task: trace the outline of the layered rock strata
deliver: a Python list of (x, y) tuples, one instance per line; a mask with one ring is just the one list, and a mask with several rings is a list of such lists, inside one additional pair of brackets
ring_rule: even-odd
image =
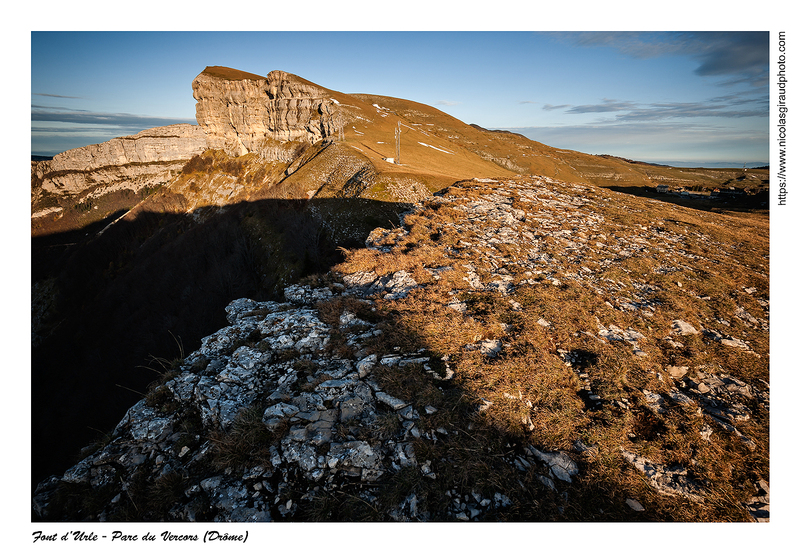
[(102, 143), (69, 150), (55, 156), (52, 160), (39, 162), (32, 169), (32, 181), (41, 183), (41, 191), (57, 195), (74, 195), (99, 186), (117, 185), (137, 191), (141, 188), (166, 183), (172, 172), (180, 171), (185, 162), (206, 149), (207, 144), (204, 130), (197, 125), (180, 124), (144, 130), (134, 135), (117, 138)]
[(238, 156), (263, 150), (273, 141), (305, 140), (312, 143), (335, 134), (337, 126), (335, 121), (339, 112), (338, 102), (333, 98), (331, 92), (296, 76), (282, 71), (271, 71), (266, 78), (225, 68), (207, 67), (192, 83), (194, 97), (197, 101), (196, 110), (197, 121), (207, 135), (210, 148), (222, 149), (230, 155)]

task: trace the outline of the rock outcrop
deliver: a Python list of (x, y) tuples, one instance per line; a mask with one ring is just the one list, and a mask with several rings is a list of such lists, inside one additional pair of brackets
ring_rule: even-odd
[[(424, 350), (402, 351), (386, 355), (367, 354), (370, 343), (383, 334), (378, 324), (360, 318), (345, 308), (334, 321), (323, 322), (323, 307), (343, 300), (366, 309), (375, 302), (364, 296), (380, 296), (390, 301), (406, 297), (418, 285), (404, 270), (385, 277), (362, 273), (343, 276), (344, 282), (316, 288), (294, 284), (285, 289), (286, 302), (259, 302), (242, 298), (225, 308), (230, 325), (203, 339), (200, 349), (185, 357), (177, 374), (131, 408), (113, 432), (109, 443), (68, 470), (61, 478), (51, 477), (39, 485), (34, 498), (34, 512), (47, 521), (64, 517), (88, 521), (120, 520), (131, 506), (146, 518), (158, 511), (164, 521), (260, 522), (302, 519), (330, 491), (349, 486), (374, 486), (403, 470), (418, 471), (424, 478), (436, 480), (435, 458), (419, 458), (420, 441), (435, 443), (448, 435), (446, 428), (429, 429), (437, 408), (417, 398), (398, 398), (384, 391), (375, 373), (389, 370), (401, 374), (418, 367), (432, 383), (445, 384), (455, 376), (449, 368), (439, 372), (430, 366), (443, 362)], [(451, 506), (434, 517), (455, 520), (483, 520), (507, 509), (512, 501), (498, 490), (484, 496), (474, 491), (463, 496), (453, 489)], [(539, 478), (555, 489), (553, 478), (567, 483), (579, 472), (578, 467), (565, 452), (545, 453), (531, 447), (507, 462), (527, 471), (539, 470)], [(87, 494), (99, 493), (113, 498), (98, 511), (63, 512), (64, 490)], [(432, 514), (422, 509), (412, 493), (389, 510), (387, 521), (431, 520)], [(127, 481), (153, 489), (169, 486), (162, 506), (152, 505), (148, 514), (137, 505)], [(344, 338), (350, 355), (341, 357), (333, 343)], [(259, 445), (263, 448), (252, 457), (248, 446)], [(366, 501), (376, 501), (369, 491), (360, 494)]]
[(192, 157), (204, 151), (207, 147), (205, 134), (201, 127), (187, 123), (144, 130), (134, 135), (116, 138), (102, 143), (69, 150), (55, 156), (52, 160), (39, 162), (32, 169), (32, 180), (41, 182), (41, 192), (59, 195), (75, 195), (102, 186), (105, 193), (109, 185), (127, 188), (137, 191), (143, 187), (163, 184)]
[[(70, 150), (57, 155), (52, 160), (31, 163), (31, 214), (38, 231), (53, 224), (58, 228), (77, 225), (57, 221), (73, 207), (80, 213), (97, 207), (100, 199), (114, 193), (138, 193), (144, 189), (153, 190), (167, 183), (178, 174), (189, 159), (209, 149), (224, 150), (229, 156), (239, 156), (252, 152), (258, 152), (262, 161), (294, 162), (298, 144), (313, 143), (333, 135), (344, 124), (345, 118), (334, 96), (338, 94), (282, 71), (273, 71), (266, 78), (226, 68), (209, 67), (196, 78), (192, 85), (197, 104), (197, 125), (182, 124), (148, 129), (134, 135), (117, 138), (101, 143)], [(101, 205), (100, 217), (120, 208), (129, 209), (137, 200), (126, 201), (118, 199)], [(295, 142), (288, 148), (286, 142)]]
[(338, 102), (332, 97), (334, 93), (294, 75), (281, 71), (271, 71), (266, 78), (222, 67), (207, 67), (192, 83), (194, 97), (197, 101), (195, 117), (207, 135), (210, 148), (222, 149), (230, 155), (238, 156), (267, 149), (276, 141), (302, 140), (312, 143), (334, 134), (337, 130), (336, 115), (339, 111)]

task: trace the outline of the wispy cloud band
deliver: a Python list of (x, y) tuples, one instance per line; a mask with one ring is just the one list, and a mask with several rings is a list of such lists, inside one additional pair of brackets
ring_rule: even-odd
[(724, 85), (746, 82), (757, 87), (765, 86), (768, 81), (769, 55), (769, 32), (714, 32), (594, 32), (552, 33), (559, 39), (578, 46), (591, 47), (609, 47), (615, 49), (624, 55), (637, 58), (683, 55), (695, 59), (698, 64), (694, 73), (700, 76), (723, 76), (729, 79), (720, 83)]
[(31, 120), (39, 122), (55, 122), (85, 125), (95, 125), (100, 124), (127, 128), (136, 127), (144, 129), (181, 123), (197, 124), (194, 119), (160, 117), (139, 115), (124, 113), (104, 113), (75, 110), (64, 108), (46, 108), (32, 105)]
[(63, 95), (54, 94), (46, 93), (32, 93), (32, 95), (39, 96), (55, 98), (68, 99), (81, 99), (80, 97)]
[(716, 117), (727, 118), (768, 117), (768, 100), (761, 98), (745, 98), (734, 96), (721, 96), (705, 102), (670, 102), (645, 104), (636, 102), (604, 99), (598, 104), (571, 105), (567, 104), (555, 106), (549, 104), (542, 107), (545, 111), (564, 110), (565, 114), (574, 115), (594, 113), (615, 113), (612, 118), (597, 120), (596, 124), (636, 121), (655, 121), (679, 118)]
[(560, 126), (522, 127), (507, 127), (503, 129), (522, 134), (534, 140), (556, 147), (598, 154), (611, 154), (638, 160), (676, 165), (687, 164), (694, 166), (740, 166), (743, 162), (765, 164), (769, 161), (768, 130), (736, 129), (724, 124), (702, 124), (688, 125), (678, 122), (666, 121), (653, 123), (644, 121), (631, 123), (603, 125), (584, 124)]

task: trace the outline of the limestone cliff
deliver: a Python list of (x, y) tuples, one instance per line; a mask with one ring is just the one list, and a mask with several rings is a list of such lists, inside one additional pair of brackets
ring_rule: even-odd
[(222, 67), (207, 67), (192, 83), (194, 97), (197, 101), (196, 110), (197, 121), (207, 135), (209, 148), (225, 150), (227, 154), (237, 156), (262, 151), (272, 140), (285, 141), (301, 139), (313, 143), (334, 133), (338, 102), (333, 97), (334, 93), (284, 71), (271, 71), (266, 78)]
[(81, 228), (132, 207), (154, 190), (164, 185), (177, 175), (188, 160), (207, 149), (204, 131), (197, 125), (179, 124), (144, 130), (134, 135), (120, 137), (104, 142), (66, 151), (55, 156), (52, 160), (31, 162), (31, 232), (33, 236), (52, 234)]
[(204, 131), (196, 125), (179, 124), (145, 130), (133, 135), (113, 139), (109, 141), (70, 150), (57, 155), (52, 160), (36, 163), (32, 177), (41, 181), (41, 190), (58, 195), (70, 195), (77, 194), (93, 186), (115, 182), (123, 175), (129, 180), (134, 180), (142, 186), (163, 180), (163, 175), (171, 169), (179, 170), (185, 161), (207, 149)]

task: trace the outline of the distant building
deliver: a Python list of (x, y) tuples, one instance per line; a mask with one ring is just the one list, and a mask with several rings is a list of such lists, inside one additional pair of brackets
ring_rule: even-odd
[(657, 184), (656, 191), (659, 193), (665, 193), (669, 191), (669, 186), (664, 184), (659, 184), (658, 186)]

